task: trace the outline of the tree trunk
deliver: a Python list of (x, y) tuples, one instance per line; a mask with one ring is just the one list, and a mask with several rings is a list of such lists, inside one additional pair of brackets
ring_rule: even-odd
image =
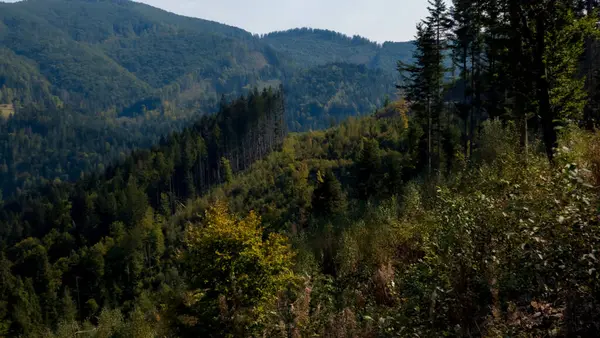
[(556, 120), (556, 114), (551, 108), (549, 91), (550, 87), (546, 77), (546, 68), (543, 59), (545, 51), (545, 39), (546, 27), (544, 15), (537, 15), (535, 19), (536, 27), (536, 44), (535, 63), (536, 71), (537, 97), (539, 105), (539, 114), (542, 118), (543, 138), (546, 152), (549, 160), (553, 162), (553, 152), (557, 145), (557, 136), (555, 118)]
[(521, 35), (520, 10), (519, 4), (517, 0), (511, 0), (509, 11), (511, 31), (513, 32), (512, 37), (511, 63), (510, 63), (513, 81), (512, 90), (513, 91), (512, 95), (514, 98), (514, 110), (521, 121), (520, 140), (521, 149), (522, 149), (526, 155), (528, 151), (528, 135), (527, 114), (525, 110), (524, 99), (524, 95), (525, 95), (523, 79), (521, 75), (524, 59), (522, 47), (522, 35)]
[(467, 101), (468, 96), (467, 91), (467, 86), (469, 74), (467, 66), (468, 50), (465, 45), (463, 52), (463, 68), (464, 72), (463, 83), (464, 88), (463, 96), (464, 94), (463, 100), (464, 106), (463, 104), (463, 109), (465, 114), (464, 119), (464, 155), (465, 159), (468, 159), (469, 139), (468, 125), (468, 121), (469, 113), (471, 108), (467, 109)]
[(427, 153), (428, 161), (428, 175), (430, 176), (432, 172), (432, 121), (431, 104), (431, 100), (429, 97), (427, 100), (428, 122), (428, 149)]
[[(598, 109), (595, 94), (597, 86), (596, 87), (595, 70), (596, 69), (595, 62), (595, 52), (596, 44), (595, 37), (591, 36), (588, 36), (585, 41), (585, 52), (584, 69), (586, 80), (585, 84), (589, 99), (584, 109), (584, 121), (588, 129), (593, 129), (594, 125), (593, 121), (595, 110)], [(592, 15), (595, 6), (593, 0), (586, 0), (586, 15)]]

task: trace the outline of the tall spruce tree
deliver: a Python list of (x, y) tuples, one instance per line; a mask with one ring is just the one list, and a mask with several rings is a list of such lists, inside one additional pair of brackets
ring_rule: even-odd
[(403, 82), (399, 87), (402, 91), (406, 99), (409, 103), (418, 123), (424, 126), (426, 141), (426, 161), (428, 174), (431, 174), (432, 168), (432, 149), (431, 145), (432, 127), (432, 102), (435, 96), (435, 79), (431, 65), (436, 57), (433, 46), (435, 42), (434, 37), (434, 33), (431, 26), (422, 22), (417, 25), (417, 33), (415, 39), (415, 51), (413, 55), (415, 62), (414, 64), (406, 64), (400, 61), (398, 64), (398, 70), (403, 78)]
[(324, 175), (320, 170), (317, 174), (317, 186), (313, 192), (312, 201), (312, 208), (314, 213), (319, 216), (330, 216), (341, 212), (345, 209), (346, 201), (342, 187), (332, 170), (327, 170)]
[(434, 42), (433, 49), (435, 57), (432, 64), (433, 69), (432, 74), (435, 88), (431, 111), (434, 136), (435, 140), (435, 167), (439, 168), (440, 164), (442, 137), (442, 117), (445, 105), (444, 98), (445, 86), (444, 81), (447, 70), (445, 66), (445, 54), (449, 47), (450, 30), (452, 23), (448, 9), (444, 0), (430, 0), (428, 8), (429, 15), (426, 19), (426, 24), (432, 27), (434, 34)]
[(557, 128), (562, 120), (572, 118), (582, 112), (586, 101), (586, 96), (584, 90), (584, 80), (578, 76), (578, 71), (584, 51), (584, 42), (586, 37), (595, 32), (595, 19), (586, 17), (578, 18), (574, 15), (576, 10), (573, 2), (568, 0), (541, 0), (533, 1), (523, 4), (515, 0), (511, 0), (514, 10), (519, 17), (519, 28), (523, 33), (523, 45), (532, 46), (525, 51), (530, 53), (531, 66), (531, 72), (526, 72), (532, 84), (535, 88), (535, 108), (540, 120), (544, 144), (548, 157), (552, 162), (554, 149), (558, 143)]
[[(427, 171), (430, 176), (433, 169), (434, 148), (433, 139), (437, 139), (436, 166), (439, 165), (439, 154), (441, 146), (441, 117), (444, 106), (443, 96), (444, 92), (444, 78), (446, 71), (444, 64), (445, 54), (448, 47), (448, 30), (450, 26), (449, 14), (444, 1), (440, 0), (429, 1), (429, 16), (417, 25), (417, 34), (415, 40), (414, 64), (398, 63), (398, 69), (403, 79), (403, 84), (399, 86), (405, 96), (418, 120), (424, 127), (426, 138), (427, 148), (426, 153)], [(433, 134), (437, 131), (437, 137)]]

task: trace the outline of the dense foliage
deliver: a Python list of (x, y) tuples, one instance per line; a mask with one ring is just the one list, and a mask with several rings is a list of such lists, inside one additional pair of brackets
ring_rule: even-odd
[[(209, 117), (204, 117), (193, 126), (173, 135), (150, 151), (138, 151), (116, 166), (108, 168), (105, 174), (92, 174), (76, 184), (53, 182), (46, 184), (43, 189), (4, 201), (0, 217), (2, 225), (3, 268), (9, 269), (2, 281), (2, 334), (21, 334), (30, 335), (40, 328), (63, 318), (62, 306), (75, 306), (59, 301), (63, 295), (73, 302), (77, 296), (77, 314), (85, 316), (93, 315), (102, 307), (111, 304), (128, 304), (145, 291), (174, 282), (170, 287), (175, 287), (181, 281), (177, 274), (175, 258), (181, 232), (175, 227), (168, 231), (164, 218), (174, 213), (186, 201), (208, 190), (211, 186), (224, 181), (228, 175), (241, 170), (278, 147), (285, 135), (284, 102), (281, 91), (265, 90), (261, 93), (256, 90), (250, 95), (230, 103), (223, 101), (219, 114)], [(29, 266), (33, 261), (38, 261), (40, 270)]]
[[(419, 125), (399, 116), (353, 120), (327, 131), (288, 136), (280, 151), (274, 152), (199, 199), (171, 209), (168, 202), (157, 206), (152, 177), (160, 178), (160, 165), (142, 156), (115, 170), (129, 174), (91, 185), (80, 184), (61, 200), (46, 200), (62, 189), (56, 185), (43, 195), (29, 198), (27, 209), (46, 201), (45, 220), (32, 220), (33, 212), (20, 216), (29, 223), (53, 225), (25, 240), (10, 239), (4, 257), (5, 333), (36, 336), (50, 330), (62, 338), (81, 330), (94, 337), (109, 332), (125, 336), (206, 335), (254, 336), (267, 333), (272, 335), (369, 336), (374, 334), (465, 335), (482, 332), (491, 337), (498, 333), (581, 335), (596, 334), (595, 253), (600, 203), (596, 187), (599, 181), (598, 135), (573, 128), (563, 133), (561, 150), (555, 157), (556, 166), (550, 165), (540, 144), (533, 142), (534, 151), (527, 158), (521, 155), (517, 130), (498, 121), (484, 123), (469, 165), (457, 159), (453, 172), (434, 185), (419, 174), (427, 165), (417, 161)], [(178, 142), (174, 141), (150, 157), (159, 158)], [(6, 203), (3, 212), (15, 211), (17, 204)], [(169, 196), (168, 183), (160, 195)]]
[[(335, 63), (313, 68), (305, 72), (299, 73), (287, 82), (284, 88), (287, 93), (296, 92), (293, 96), (287, 98), (288, 106), (297, 107), (292, 111), (288, 113), (288, 123), (290, 130), (315, 130), (322, 129), (335, 125), (349, 117), (357, 116), (357, 112), (372, 112), (385, 103), (381, 93), (388, 93), (393, 91), (393, 78), (380, 70), (369, 70), (365, 65), (356, 65), (345, 63)], [(301, 91), (301, 88), (311, 88), (311, 91)], [(358, 82), (361, 86), (355, 86)], [(370, 88), (369, 92), (364, 90)]]
[[(442, 0), (430, 2), (429, 15), (417, 28), (414, 64), (399, 63), (407, 81), (400, 86), (406, 99), (388, 100), (370, 116), (350, 119), (328, 130), (286, 135), (283, 89), (254, 90), (230, 103), (223, 96), (218, 113), (167, 137), (149, 151), (137, 151), (101, 174), (86, 174), (76, 183), (53, 182), (0, 203), (0, 335), (42, 337), (156, 337), (205, 336), (254, 337), (503, 336), (598, 336), (600, 332), (600, 302), (597, 249), (600, 244), (600, 134), (594, 128), (594, 98), (586, 94), (593, 85), (592, 76), (580, 73), (581, 62), (585, 63), (596, 34), (594, 4), (566, 1), (457, 0), (449, 10)], [(354, 67), (364, 73), (368, 67), (337, 64), (317, 68), (336, 74)], [(448, 84), (448, 54), (458, 70)]]

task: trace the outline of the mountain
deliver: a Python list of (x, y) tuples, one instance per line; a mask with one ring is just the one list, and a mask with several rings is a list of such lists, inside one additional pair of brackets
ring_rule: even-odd
[[(218, 94), (231, 92), (234, 87), (239, 88), (240, 81), (251, 81), (260, 75), (269, 78), (269, 66), (277, 62), (276, 57), (267, 60), (269, 54), (261, 44), (248, 33), (241, 30), (211, 22), (181, 17), (141, 4), (127, 1), (71, 1), (55, 0), (45, 1), (32, 0), (11, 4), (1, 4), (0, 20), (3, 24), (0, 34), (0, 40), (7, 53), (12, 52), (17, 61), (34, 63), (37, 76), (45, 78), (52, 86), (52, 93), (66, 104), (87, 113), (96, 113), (113, 109), (119, 113), (125, 108), (149, 96), (156, 95), (165, 100), (175, 100), (183, 93), (186, 101), (196, 100), (205, 105), (217, 102)], [(3, 81), (7, 89), (15, 77), (9, 77)], [(210, 83), (210, 90), (201, 87), (206, 80)], [(17, 78), (24, 73), (15, 70)]]
[[(386, 73), (373, 62), (346, 63), (314, 60), (305, 68), (293, 65), (293, 54), (276, 56), (287, 62), (284, 79), (259, 79), (240, 88), (245, 93), (233, 101), (222, 95), (215, 113), (180, 118), (185, 106), (156, 93), (118, 110), (116, 94), (109, 110), (97, 112), (85, 104), (85, 95), (75, 107), (68, 93), (57, 92), (37, 62), (10, 49), (2, 67), (12, 74), (10, 96), (17, 92), (36, 100), (50, 92), (49, 101), (22, 105), (13, 100), (0, 106), (0, 143), (2, 184), (39, 179), (38, 186), (0, 200), (0, 336), (14, 337), (414, 337), (600, 337), (600, 193), (600, 139), (593, 96), (587, 101), (584, 80), (593, 78), (594, 66), (581, 73), (580, 62), (594, 44), (585, 43), (586, 34), (598, 29), (596, 14), (572, 2), (556, 2), (557, 12), (539, 3), (534, 6), (506, 6), (507, 2), (486, 2), (482, 8), (461, 2), (450, 11), (442, 1), (434, 1), (418, 35), (418, 58), (405, 85), (409, 99), (389, 100), (369, 116), (351, 117), (330, 129), (286, 134), (286, 115), (308, 125), (321, 125), (319, 112), (337, 112), (327, 117), (345, 116), (368, 107)], [(459, 75), (461, 82), (444, 83), (443, 42), (432, 38), (450, 13), (467, 20), (459, 24), (470, 28), (472, 14), (490, 14), (473, 37), (465, 27), (455, 27), (458, 32), (483, 43), (481, 57)], [(69, 183), (59, 180), (98, 162), (100, 156), (111, 153), (121, 160)], [(187, 125), (163, 137), (151, 147), (127, 154), (128, 150), (177, 126)], [(94, 43), (84, 43), (80, 52), (92, 57), (108, 55)], [(136, 74), (123, 72), (152, 89), (152, 74)], [(291, 102), (301, 113), (285, 113)], [(499, 30), (516, 40), (497, 39)], [(364, 94), (364, 101), (347, 98)], [(285, 94), (298, 86), (304, 91)], [(587, 104), (591, 114), (580, 114)], [(524, 48), (510, 49), (514, 42)]]
[[(287, 128), (294, 131), (324, 128), (347, 117), (370, 113), (383, 104), (386, 95), (394, 96), (396, 79), (395, 59), (407, 59), (413, 47), (409, 44), (377, 44), (361, 38), (351, 38), (327, 31), (302, 29), (276, 33), (261, 37), (237, 28), (210, 21), (180, 16), (144, 4), (123, 0), (27, 0), (16, 3), (0, 3), (0, 106), (0, 148), (5, 155), (0, 161), (0, 185), (6, 196), (50, 180), (73, 180), (88, 172), (100, 172), (115, 159), (124, 159), (133, 149), (148, 147), (159, 141), (160, 137), (182, 128), (199, 116), (217, 111), (223, 94), (227, 100), (257, 88), (284, 86), (285, 91)], [(311, 58), (305, 51), (320, 51)], [(302, 44), (285, 43), (302, 38)]]
[[(20, 104), (44, 102), (45, 106), (62, 103), (88, 113), (116, 110), (117, 115), (127, 108), (148, 97), (155, 97), (173, 103), (180, 109), (199, 107), (206, 112), (214, 107), (221, 94), (234, 95), (246, 86), (277, 80), (284, 83), (295, 77), (295, 73), (316, 66), (334, 62), (369, 65), (370, 69), (389, 67), (386, 72), (390, 74), (396, 70), (387, 62), (391, 49), (357, 37), (351, 39), (335, 32), (316, 30), (296, 30), (271, 34), (261, 38), (240, 29), (209, 21), (178, 16), (140, 3), (123, 1), (48, 0), (28, 0), (12, 4), (0, 3), (0, 43), (14, 66), (0, 77), (4, 103), (18, 98)], [(51, 84), (49, 93), (33, 83), (25, 93), (13, 92), (19, 79), (32, 76), (42, 79)], [(402, 51), (394, 51), (396, 60), (410, 56)], [(19, 65), (24, 63), (32, 65), (27, 70)], [(405, 44), (405, 51), (411, 51), (411, 45)]]
[(308, 65), (312, 66), (338, 62), (347, 62), (355, 64), (364, 64), (371, 68), (379, 68), (391, 72), (395, 71), (397, 60), (411, 60), (413, 47), (412, 42), (386, 42), (382, 45), (359, 36), (350, 37), (334, 31), (305, 28), (300, 29), (292, 29), (287, 31), (275, 32), (264, 35), (262, 39), (274, 48), (291, 56), (296, 63), (304, 66)]

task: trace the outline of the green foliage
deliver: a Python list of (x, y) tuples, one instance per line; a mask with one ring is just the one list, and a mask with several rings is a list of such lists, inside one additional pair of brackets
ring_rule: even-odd
[[(572, 145), (557, 154), (558, 167), (550, 167), (543, 153), (535, 153), (526, 160), (520, 155), (518, 138), (514, 129), (502, 127), (500, 121), (484, 122), (480, 149), (474, 154), (472, 169), (457, 170), (440, 185), (434, 195), (430, 195), (427, 186), (407, 185), (401, 203), (393, 199), (369, 208), (349, 225), (332, 225), (344, 229), (338, 234), (329, 230), (316, 230), (297, 247), (318, 257), (335, 257), (333, 270), (323, 261), (320, 272), (331, 275), (334, 287), (325, 294), (338, 300), (326, 310), (322, 308), (326, 304), (317, 299), (311, 305), (329, 316), (329, 325), (312, 317), (303, 334), (353, 331), (357, 336), (411, 334), (426, 336), (452, 335), (465, 336), (476, 334), (486, 336), (504, 334), (531, 336), (550, 334), (562, 336), (595, 334), (597, 300), (593, 294), (597, 288), (595, 251), (598, 228), (598, 198), (591, 169), (595, 166), (586, 158), (596, 143), (585, 141), (592, 136), (577, 130), (565, 137), (563, 143)], [(305, 264), (298, 267), (311, 272), (316, 284), (318, 273)], [(334, 252), (323, 256), (324, 239), (328, 249)]]
[(229, 183), (233, 182), (233, 173), (231, 167), (230, 161), (222, 156), (221, 160), (221, 164), (223, 173), (223, 178), (224, 182)]
[(341, 213), (345, 208), (345, 197), (340, 183), (337, 179), (332, 171), (328, 170), (323, 175), (320, 170), (317, 173), (317, 187), (314, 189), (312, 199), (312, 210), (318, 215), (330, 216)]
[(333, 31), (305, 28), (270, 33), (263, 36), (263, 40), (278, 50), (289, 55), (299, 64), (307, 66), (314, 66), (344, 61), (356, 64), (363, 64), (373, 68), (380, 68), (388, 72), (393, 71), (394, 64), (399, 60), (408, 61), (411, 57), (412, 45), (408, 42), (386, 42), (382, 45), (359, 36), (349, 37)]
[[(375, 110), (387, 89), (387, 72), (373, 69), (384, 62), (381, 52), (389, 46), (321, 31), (301, 30), (256, 37), (230, 27), (179, 17), (127, 1), (50, 1), (47, 7), (34, 0), (17, 5), (2, 5), (0, 40), (9, 44), (0, 66), (9, 76), (0, 79), (15, 88), (1, 87), (2, 99), (8, 98), (15, 115), (2, 121), (2, 183), (15, 189), (58, 176), (49, 183), (9, 198), (0, 205), (0, 335), (43, 337), (300, 336), (366, 337), (387, 336), (598, 336), (600, 316), (597, 250), (600, 236), (600, 136), (567, 123), (586, 105), (577, 66), (594, 20), (570, 2), (454, 1), (454, 59), (461, 64), (459, 77), (447, 87), (443, 85), (448, 29), (444, 1), (431, 1), (430, 15), (419, 28), (414, 66), (408, 66), (407, 101), (386, 101), (382, 110)], [(231, 93), (244, 90), (248, 93), (232, 103), (221, 97), (218, 113), (164, 138), (153, 149), (125, 154), (137, 144), (128, 135), (115, 143), (111, 133), (92, 133), (122, 123), (123, 133), (152, 119), (159, 130), (180, 109), (196, 110), (217, 99), (216, 92)], [(118, 152), (122, 160), (101, 174), (87, 174), (75, 184), (67, 181), (83, 168), (68, 161), (100, 152)], [(342, 118), (367, 109), (374, 113), (323, 131), (286, 135), (286, 130), (323, 125), (321, 117)], [(80, 95), (96, 88), (98, 96), (115, 89), (110, 81), (97, 82), (99, 70), (131, 86), (90, 106)], [(284, 98), (282, 90), (248, 88), (249, 83), (269, 84), (285, 72), (283, 87), (301, 88)], [(360, 65), (332, 62), (326, 48), (343, 50)], [(49, 143), (52, 149), (69, 149), (74, 156), (52, 151), (36, 163), (24, 158), (45, 153)], [(85, 79), (80, 75), (100, 59), (106, 60)], [(377, 89), (368, 95), (348, 77)], [(22, 107), (13, 96), (16, 90), (32, 106)], [(103, 124), (93, 125), (97, 109), (104, 109)], [(285, 45), (284, 36), (302, 37), (297, 45)], [(285, 117), (285, 99), (299, 109)], [(299, 53), (299, 47), (310, 46), (315, 46), (315, 54)], [(76, 122), (91, 125), (79, 136)], [(21, 36), (37, 25), (43, 28), (30, 36)], [(151, 73), (154, 62), (161, 62), (164, 68)], [(89, 163), (107, 164), (104, 158), (94, 157)], [(542, 132), (541, 140), (532, 131), (530, 122)], [(72, 54), (66, 53), (67, 42), (75, 43)], [(206, 44), (216, 53), (204, 56)], [(296, 55), (277, 54), (278, 47)], [(529, 117), (537, 111), (540, 125)], [(60, 86), (74, 85), (73, 94)], [(189, 52), (206, 57), (188, 59)], [(137, 89), (145, 94), (129, 99)], [(564, 116), (560, 131), (553, 129)], [(63, 67), (74, 67), (71, 75)]]
[[(143, 302), (154, 304), (159, 299), (172, 299), (182, 287), (182, 278), (178, 273), (177, 249), (182, 247), (183, 230), (177, 225), (167, 221), (185, 202), (226, 179), (234, 181), (233, 173), (249, 167), (251, 163), (279, 147), (285, 132), (283, 125), (283, 97), (281, 92), (266, 89), (230, 103), (224, 101), (219, 114), (201, 119), (193, 126), (171, 136), (150, 151), (138, 151), (101, 175), (90, 175), (76, 183), (51, 182), (40, 189), (8, 200), (0, 213), (2, 228), (0, 239), (3, 255), (2, 296), (0, 304), (0, 326), (5, 334), (34, 336), (57, 326), (57, 335), (67, 335), (74, 330), (85, 331), (94, 329), (80, 326), (82, 321), (89, 319), (96, 325), (95, 319), (105, 309), (117, 306), (128, 321), (119, 329), (126, 336), (148, 337), (162, 332), (158, 324), (147, 324), (147, 317), (159, 313), (153, 306), (140, 307)], [(241, 121), (249, 124), (242, 130), (232, 129), (241, 125)], [(145, 292), (152, 292), (151, 300), (146, 300)], [(230, 173), (223, 178), (219, 173), (223, 170)]]
[[(44, 220), (23, 216), (38, 238), (20, 239), (8, 248), (2, 267), (2, 297), (7, 309), (0, 318), (8, 334), (68, 336), (83, 330), (91, 336), (124, 336), (205, 335), (217, 332), (226, 336), (295, 336), (486, 335), (595, 335), (598, 310), (595, 250), (598, 237), (598, 136), (572, 126), (563, 130), (555, 166), (547, 161), (538, 140), (531, 140), (532, 151), (524, 158), (516, 126), (496, 120), (484, 122), (468, 166), (458, 159), (451, 172), (435, 181), (424, 181), (422, 167), (418, 168), (415, 139), (421, 137), (412, 120), (386, 110), (359, 120), (352, 119), (328, 131), (289, 135), (279, 147), (234, 175), (228, 184), (217, 186), (185, 206), (185, 181), (177, 173), (195, 170), (194, 160), (212, 152), (220, 144), (208, 140), (227, 140), (233, 135), (221, 116), (235, 116), (253, 97), (222, 106), (223, 114), (172, 137), (151, 153), (142, 153), (114, 168), (102, 181), (83, 182), (76, 186), (89, 188), (67, 196), (56, 187), (45, 192), (47, 200), (30, 200), (31, 205), (46, 205)], [(225, 157), (234, 167), (235, 141), (230, 141), (228, 158), (222, 153), (213, 154), (214, 164), (222, 165)], [(202, 131), (210, 131), (209, 137), (198, 139)], [(78, 245), (75, 238), (85, 239), (85, 245)]]
[(587, 102), (586, 93), (584, 89), (585, 79), (577, 77), (580, 65), (578, 61), (583, 53), (585, 40), (590, 36), (599, 34), (595, 28), (594, 16), (587, 16), (581, 19), (576, 19), (574, 12), (567, 8), (560, 8), (565, 21), (569, 23), (557, 31), (548, 32), (546, 38), (548, 45), (548, 51), (544, 58), (544, 62), (548, 69), (548, 77), (550, 81), (551, 108), (556, 111), (559, 118), (565, 120), (578, 120), (583, 118), (582, 113)]
[(274, 309), (277, 293), (285, 288), (294, 278), (292, 271), (292, 251), (285, 237), (273, 233), (263, 240), (263, 230), (260, 226), (260, 218), (251, 212), (247, 217), (238, 220), (231, 216), (224, 203), (218, 203), (207, 210), (203, 226), (191, 225), (186, 229), (185, 249), (182, 259), (191, 278), (191, 289), (186, 296), (186, 305), (202, 323), (195, 332), (220, 332), (224, 336), (247, 336), (264, 328), (270, 312)]
[[(393, 85), (394, 77), (388, 72), (379, 69), (373, 70), (361, 65), (340, 62), (313, 67), (307, 70), (298, 71), (294, 76), (284, 82), (284, 88), (286, 92), (292, 94), (287, 96), (287, 103), (289, 107), (295, 107), (289, 111), (287, 119), (289, 129), (295, 131), (315, 130), (330, 127), (330, 120), (338, 124), (349, 117), (361, 115), (372, 112), (383, 105), (385, 95), (394, 93)], [(363, 89), (367, 87), (371, 89), (367, 92)]]
[(357, 166), (357, 171), (358, 193), (361, 198), (365, 199), (376, 194), (380, 191), (381, 187), (379, 186), (382, 182), (381, 178), (382, 172), (381, 173), (382, 166), (378, 141), (363, 139), (362, 149), (359, 155)]

